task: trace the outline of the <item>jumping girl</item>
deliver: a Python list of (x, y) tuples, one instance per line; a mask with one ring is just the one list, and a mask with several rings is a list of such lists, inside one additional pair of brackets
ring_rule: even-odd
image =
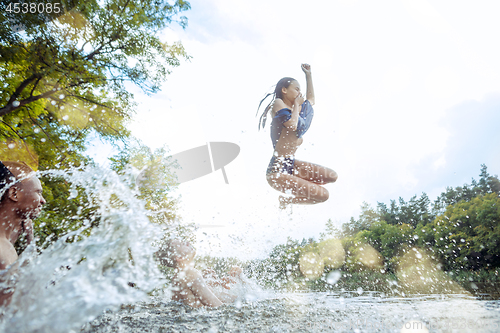
[(314, 113), (312, 106), (315, 101), (311, 72), (311, 66), (303, 63), (301, 67), (307, 78), (306, 101), (301, 93), (299, 83), (295, 79), (287, 77), (283, 78), (277, 83), (274, 93), (268, 95), (262, 99), (259, 105), (259, 110), (262, 103), (268, 96), (272, 95), (272, 99), (265, 109), (259, 121), (259, 129), (264, 127), (268, 112), (271, 111), (272, 120), (271, 127), (271, 138), (274, 148), (274, 152), (266, 172), (266, 178), (271, 187), (283, 193), (292, 194), (293, 197), (279, 196), (280, 208), (284, 208), (289, 204), (314, 204), (326, 201), (330, 195), (322, 185), (335, 182), (338, 176), (336, 172), (328, 168), (315, 164), (294, 159), (297, 148), (303, 143), (302, 135), (309, 129)]

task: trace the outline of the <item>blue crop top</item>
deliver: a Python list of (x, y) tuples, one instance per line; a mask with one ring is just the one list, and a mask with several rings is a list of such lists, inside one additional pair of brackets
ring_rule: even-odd
[[(271, 125), (271, 138), (274, 149), (284, 127), (283, 123), (287, 122), (291, 117), (292, 110), (285, 108), (280, 110), (279, 110), (273, 118)], [(298, 138), (302, 137), (306, 133), (310, 126), (312, 119), (314, 115), (314, 111), (312, 106), (307, 99), (302, 105), (298, 120), (296, 134)]]

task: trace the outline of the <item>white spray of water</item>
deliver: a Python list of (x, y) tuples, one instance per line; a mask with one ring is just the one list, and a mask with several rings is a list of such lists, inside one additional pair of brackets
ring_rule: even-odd
[[(161, 234), (160, 228), (149, 222), (143, 203), (135, 197), (135, 192), (114, 172), (94, 167), (88, 167), (82, 171), (74, 170), (69, 172), (53, 171), (47, 175), (63, 177), (75, 186), (81, 187), (99, 204), (98, 213), (101, 218), (99, 227), (93, 229), (90, 236), (86, 237), (81, 235), (83, 229), (70, 233), (53, 244), (37, 256), (34, 247), (28, 247), (16, 263), (17, 269), (11, 269), (15, 283), (15, 292), (10, 305), (5, 311), (0, 327), (0, 332), (68, 332), (72, 330), (78, 331), (83, 324), (95, 318), (105, 309), (117, 309), (121, 304), (135, 302), (145, 298), (147, 293), (164, 282), (153, 257), (154, 249), (153, 244)], [(66, 238), (76, 236), (81, 240), (72, 243), (66, 242)], [(135, 283), (137, 287), (130, 287), (129, 282)]]

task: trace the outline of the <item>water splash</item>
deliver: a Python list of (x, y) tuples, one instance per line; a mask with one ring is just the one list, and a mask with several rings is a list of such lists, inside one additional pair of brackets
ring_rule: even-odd
[[(16, 290), (10, 305), (5, 311), (0, 328), (1, 332), (31, 332), (46, 331), (48, 327), (53, 333), (77, 330), (85, 323), (93, 319), (107, 309), (117, 309), (121, 304), (134, 302), (144, 299), (150, 291), (164, 282), (153, 258), (154, 249), (153, 245), (161, 233), (160, 228), (150, 223), (143, 203), (135, 197), (135, 192), (124, 179), (112, 171), (90, 166), (82, 170), (44, 172), (44, 175), (51, 177), (62, 177), (73, 184), (73, 188), (81, 187), (98, 207), (97, 213), (100, 217), (100, 225), (92, 230), (90, 236), (86, 237), (82, 233), (88, 226), (67, 234), (38, 255), (33, 246), (27, 248), (17, 262), (17, 267), (10, 282), (14, 282)], [(71, 237), (77, 237), (79, 241), (71, 243), (66, 240)], [(136, 287), (130, 286), (131, 281)]]

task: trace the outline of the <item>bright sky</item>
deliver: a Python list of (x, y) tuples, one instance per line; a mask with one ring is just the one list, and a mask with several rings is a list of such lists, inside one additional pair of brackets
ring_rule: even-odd
[[(130, 127), (133, 133), (153, 149), (167, 144), (173, 154), (214, 141), (234, 142), (241, 147), (241, 154), (225, 168), (230, 184), (225, 184), (221, 170), (179, 186), (182, 202), (180, 213), (185, 221), (202, 225), (198, 234), (198, 252), (234, 256), (245, 259), (263, 255), (289, 236), (295, 239), (318, 237), (329, 218), (340, 224), (358, 215), (363, 200), (372, 205), (401, 197), (408, 201), (413, 195), (426, 192), (433, 201), (447, 186), (458, 186), (478, 178), (481, 163), (486, 163), (490, 174), (500, 174), (500, 46), (498, 42), (500, 1), (425, 0), (361, 1), (354, 0), (310, 1), (255, 0), (251, 1), (219, 0), (190, 0), (192, 9), (186, 13), (190, 23), (185, 31), (175, 26), (163, 35), (165, 41), (181, 41), (192, 59), (175, 68), (159, 94), (147, 97), (135, 90), (141, 108)], [(337, 183), (329, 185), (330, 199), (325, 203), (312, 206), (294, 206), (292, 212), (278, 210), (278, 192), (270, 188), (265, 179), (265, 171), (273, 150), (268, 129), (257, 131), (256, 109), (260, 100), (284, 76), (296, 77), (305, 91), (305, 77), (300, 68), (302, 62), (311, 63), (316, 99), (314, 122), (297, 153), (297, 158), (331, 167), (340, 175)]]

